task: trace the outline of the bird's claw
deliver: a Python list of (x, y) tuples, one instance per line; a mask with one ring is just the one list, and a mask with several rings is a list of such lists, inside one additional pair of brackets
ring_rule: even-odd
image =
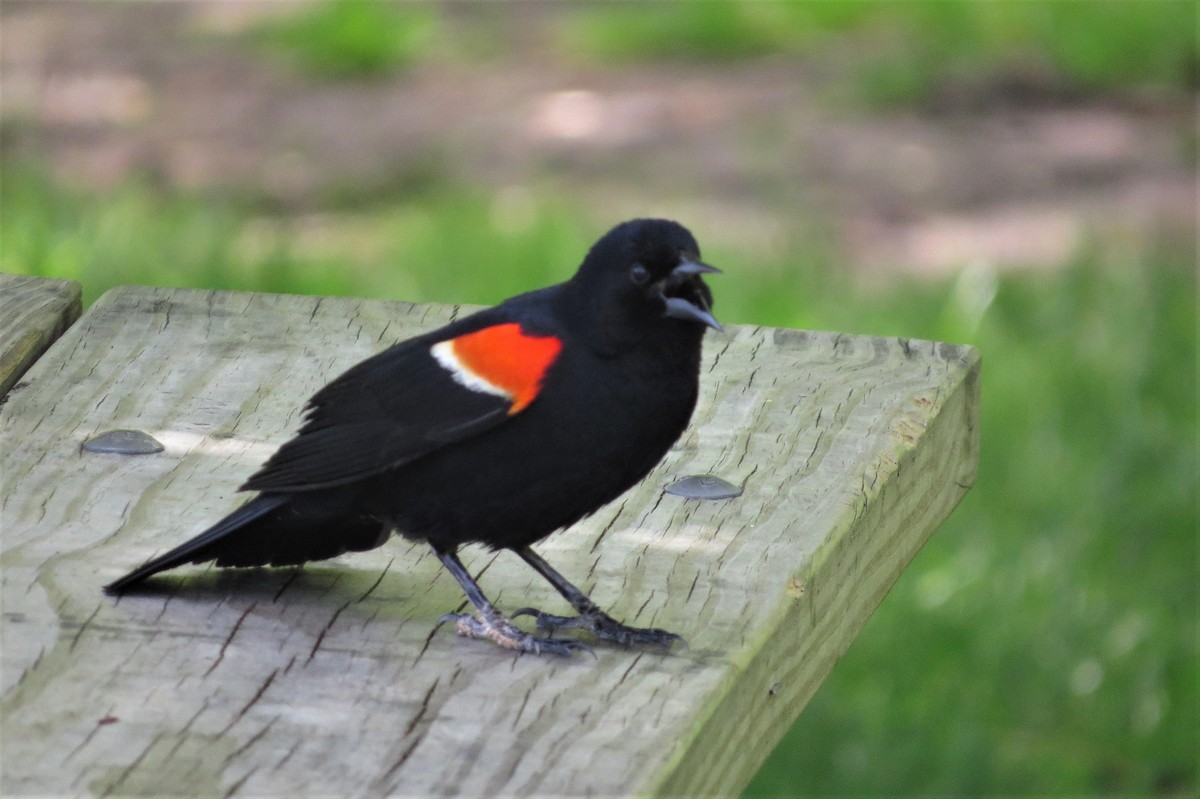
[(551, 634), (560, 629), (583, 629), (591, 632), (601, 639), (614, 642), (626, 647), (634, 645), (658, 645), (670, 651), (676, 643), (687, 648), (687, 642), (682, 636), (659, 628), (639, 628), (626, 626), (599, 610), (588, 611), (572, 618), (545, 613), (534, 608), (525, 607), (513, 612), (512, 617), (527, 615), (534, 617), (538, 629)]
[(469, 614), (447, 613), (440, 618), (435, 629), (448, 622), (453, 622), (458, 635), (470, 638), (490, 640), (504, 648), (532, 654), (551, 654), (568, 657), (576, 651), (584, 651), (594, 656), (593, 650), (585, 644), (571, 639), (539, 638), (518, 628), (507, 619), (497, 614), (496, 618), (478, 617)]

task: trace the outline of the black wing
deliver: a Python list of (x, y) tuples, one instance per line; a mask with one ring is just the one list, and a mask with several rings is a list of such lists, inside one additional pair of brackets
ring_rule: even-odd
[[(524, 406), (520, 397), (480, 387), (435, 357), (434, 345), (460, 341), (475, 334), (520, 326), (481, 314), (435, 333), (403, 342), (356, 365), (313, 396), (306, 409), (306, 421), (297, 436), (283, 445), (241, 489), (272, 491), (309, 491), (350, 483), (405, 464), (443, 446), (472, 437), (503, 423)], [(535, 339), (520, 333), (518, 338)]]

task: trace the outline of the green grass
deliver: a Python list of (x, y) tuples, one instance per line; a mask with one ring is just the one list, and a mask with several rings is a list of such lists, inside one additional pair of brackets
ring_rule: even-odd
[(298, 12), (262, 22), (251, 33), (251, 39), (268, 53), (280, 55), (311, 75), (327, 78), (357, 78), (383, 75), (407, 68), (431, 53), (431, 47), (438, 20), (436, 7), (427, 3), (390, 3), (377, 0), (323, 0), (314, 4), (298, 6)]
[[(603, 230), (583, 226), (586, 215), (551, 198), (527, 194), (490, 196), (430, 181), (405, 193), (404, 202), (355, 203), (353, 209), (278, 217), (251, 199), (163, 194), (146, 181), (130, 180), (102, 198), (58, 188), (38, 169), (12, 163), (0, 183), (0, 271), (74, 279), (83, 284), (85, 304), (115, 285), (138, 284), (392, 298), (419, 301), (486, 303), (568, 278), (588, 246)], [(817, 304), (797, 303), (793, 287), (803, 285), (813, 292), (844, 290), (846, 277), (825, 268), (822, 244), (808, 240), (784, 248), (804, 255), (786, 263), (768, 265), (763, 280), (742, 282), (721, 297), (721, 317), (732, 321), (760, 319), (772, 324), (820, 327)], [(741, 252), (708, 248), (704, 256), (715, 263), (738, 263)]]
[[(900, 285), (886, 295), (859, 296), (826, 261), (752, 262), (733, 249), (705, 252), (727, 272), (713, 282), (723, 320), (968, 341), (984, 354), (982, 459), (976, 488), (921, 553), (751, 785), (747, 794), (1171, 794), (1197, 790), (1197, 624), (1196, 281), (1193, 250), (1183, 244), (1175, 250), (1123, 258), (1087, 253), (1065, 273), (1011, 276), (969, 273), (955, 283)], [(494, 199), (435, 184), (411, 201), (295, 219), (271, 218), (252, 206), (164, 194), (133, 181), (101, 197), (63, 191), (35, 171), (9, 167), (0, 188), (0, 271), (80, 279), (89, 302), (113, 284), (132, 283), (485, 303), (566, 277), (598, 230), (582, 229), (570, 207), (537, 197)]]
[(927, 102), (943, 91), (958, 88), (978, 92), (989, 86), (1039, 88), (1056, 93), (1093, 93), (1149, 87), (1187, 88), (1194, 82), (1196, 22), (1196, 5), (1175, 0), (1095, 0), (1080, 2), (882, 2), (870, 24), (883, 33), (877, 54), (864, 60), (855, 81), (859, 94), (872, 103), (894, 105)]
[(82, 282), (86, 304), (114, 285), (138, 284), (398, 298), (449, 302), (484, 303), (566, 278), (590, 240), (591, 232), (578, 229), (564, 210), (548, 202), (524, 206), (515, 220), (496, 199), (432, 185), (402, 203), (379, 205), (358, 210), (283, 217), (268, 215), (250, 201), (163, 195), (147, 183), (132, 180), (101, 198), (56, 189), (39, 170), (14, 165), (7, 168), (0, 189), (0, 271), (67, 278)]
[(681, 2), (591, 4), (563, 20), (561, 52), (610, 63), (670, 60), (704, 62), (771, 56), (806, 56), (820, 62), (857, 65), (837, 72), (847, 77), (851, 93), (870, 103), (890, 105), (928, 101), (947, 88), (1001, 84), (1012, 77), (1058, 90), (1094, 92), (1150, 85), (1184, 88), (1194, 85), (1196, 22), (1196, 4), (1179, 0), (1096, 0), (1089, 2), (963, 2), (924, 0), (700, 0)]
[(697, 61), (730, 60), (783, 53), (802, 52), (829, 34), (850, 31), (863, 23), (874, 12), (871, 4), (838, 2), (747, 2), (743, 0), (700, 0), (696, 2), (633, 2), (588, 4), (564, 20), (560, 33), (562, 50), (605, 61), (620, 62), (641, 62), (657, 60), (678, 60)]

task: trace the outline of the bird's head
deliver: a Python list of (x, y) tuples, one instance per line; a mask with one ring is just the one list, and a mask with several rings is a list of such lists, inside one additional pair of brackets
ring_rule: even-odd
[(712, 293), (701, 276), (721, 271), (700, 261), (699, 246), (689, 231), (677, 222), (660, 219), (637, 219), (620, 224), (608, 232), (592, 247), (572, 282), (585, 301), (600, 314), (607, 326), (632, 324), (639, 329), (662, 326), (672, 330), (684, 326), (698, 338), (706, 326), (721, 331), (722, 327), (712, 314)]

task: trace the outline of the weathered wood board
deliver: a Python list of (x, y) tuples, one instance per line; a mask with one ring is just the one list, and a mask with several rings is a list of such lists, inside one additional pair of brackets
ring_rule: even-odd
[(78, 282), (13, 275), (0, 273), (0, 397), (4, 396), (29, 367), (64, 330), (78, 318), (81, 312), (81, 288)]
[[(464, 309), (342, 299), (126, 287), (104, 295), (26, 375), (29, 385), (0, 410), (3, 597), (1, 794), (142, 795), (598, 795), (723, 793), (739, 791), (798, 713), (920, 546), (971, 486), (976, 468), (979, 357), (971, 347), (741, 326), (706, 340), (702, 396), (690, 429), (661, 466), (622, 499), (538, 546), (540, 553), (620, 619), (679, 631), (692, 646), (674, 655), (602, 646), (572, 659), (520, 656), (433, 627), (440, 614), (464, 606), (458, 586), (421, 547), (396, 538), (380, 549), (296, 570), (180, 569), (159, 594), (106, 598), (100, 587), (144, 559), (189, 537), (241, 501), (234, 488), (297, 427), (302, 401), (336, 373), (386, 344), (445, 322)], [(559, 597), (514, 555), (467, 548), (464, 559), (502, 610), (527, 605), (565, 612)], [(146, 430), (164, 442), (165, 452), (137, 457), (83, 453), (82, 440), (114, 427)], [(664, 485), (685, 474), (712, 472), (746, 488), (738, 499), (703, 503), (663, 494)]]

